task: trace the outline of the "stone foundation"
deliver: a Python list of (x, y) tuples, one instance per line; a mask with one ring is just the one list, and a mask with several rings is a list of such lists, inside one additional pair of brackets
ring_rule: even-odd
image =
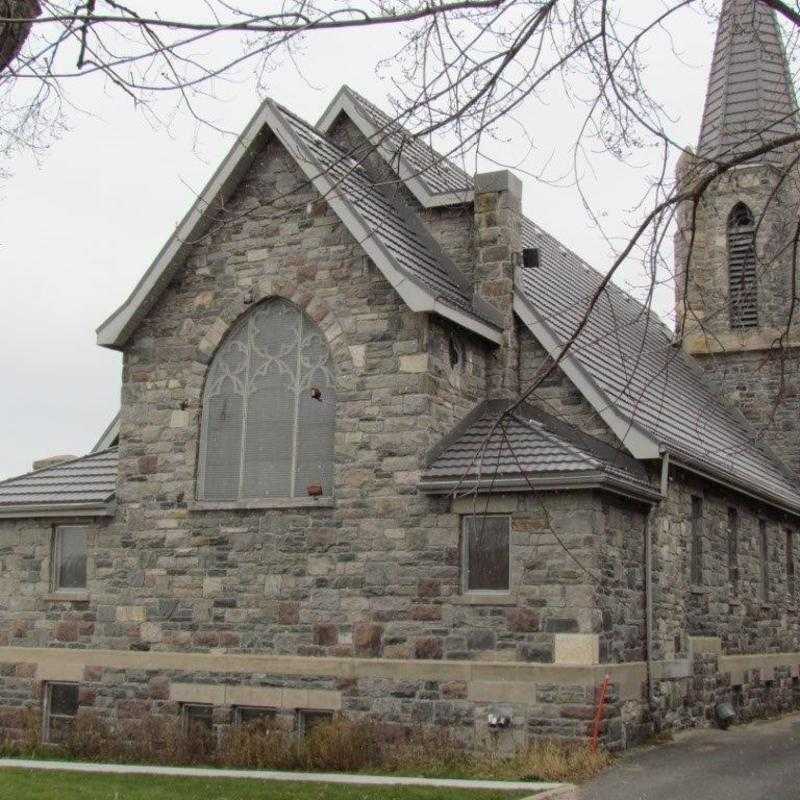
[[(654, 662), (652, 704), (648, 698), (646, 664), (559, 664), (335, 658), (200, 653), (0, 648), (0, 732), (13, 739), (21, 736), (25, 709), (40, 707), (46, 682), (75, 682), (81, 684), (80, 708), (103, 717), (111, 726), (147, 716), (178, 716), (183, 702), (214, 705), (214, 725), (220, 731), (234, 722), (236, 706), (273, 708), (288, 727), (300, 711), (330, 711), (354, 719), (376, 718), (388, 724), (407, 727), (441, 727), (470, 747), (509, 750), (535, 738), (586, 740), (591, 734), (601, 687), (607, 674), (611, 678), (600, 732), (602, 745), (611, 750), (622, 749), (660, 731), (713, 724), (715, 704), (730, 701), (743, 721), (800, 707), (800, 653), (741, 656), (722, 656), (717, 638), (691, 637), (689, 659)], [(509, 726), (498, 731), (489, 726), (489, 714), (508, 716)]]

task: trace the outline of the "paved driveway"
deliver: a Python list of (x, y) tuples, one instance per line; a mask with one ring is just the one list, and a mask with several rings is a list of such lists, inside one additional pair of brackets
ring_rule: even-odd
[(580, 800), (800, 800), (800, 714), (793, 714), (776, 721), (758, 722), (731, 728), (727, 732), (714, 729), (690, 731), (678, 734), (672, 743), (635, 750), (625, 756), (611, 769), (598, 779), (583, 787), (579, 794)]

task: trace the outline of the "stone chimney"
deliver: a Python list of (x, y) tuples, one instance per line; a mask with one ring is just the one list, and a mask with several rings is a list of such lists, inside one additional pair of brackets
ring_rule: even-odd
[(519, 347), (513, 307), (514, 281), (515, 267), (521, 263), (521, 206), (522, 182), (508, 170), (476, 174), (474, 181), (475, 189), (474, 202), (475, 292), (485, 301), (494, 307), (500, 315), (503, 326), (503, 342), (494, 352), (487, 371), (487, 398), (515, 398), (519, 392)]
[(64, 454), (66, 455), (56, 455), (37, 460), (33, 462), (32, 467), (34, 471), (56, 466), (69, 461), (75, 460), (77, 456)]

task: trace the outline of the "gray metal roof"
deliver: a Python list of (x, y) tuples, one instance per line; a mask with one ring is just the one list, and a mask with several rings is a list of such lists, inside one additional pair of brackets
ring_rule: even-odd
[(413, 134), (374, 104), (352, 89), (345, 87), (359, 109), (372, 123), (378, 133), (383, 135), (387, 145), (397, 154), (405, 158), (416, 171), (418, 177), (432, 194), (443, 194), (465, 192), (471, 192), (474, 187), (472, 178), (461, 168), (439, 153), (421, 138)]
[[(800, 493), (797, 479), (776, 457), (760, 448), (746, 421), (726, 409), (710, 389), (698, 365), (672, 342), (672, 332), (658, 317), (612, 282), (605, 288), (571, 350), (564, 368), (572, 367), (572, 379), (608, 421), (607, 411), (615, 414), (614, 431), (627, 445), (635, 436), (654, 445), (651, 457), (663, 446), (679, 461), (781, 506), (800, 512)], [(519, 270), (518, 287), (527, 308), (532, 314), (533, 331), (554, 358), (573, 335), (603, 277), (530, 220), (523, 223), (523, 246), (539, 248), (539, 267)], [(634, 455), (645, 456), (645, 452), (629, 446)]]
[[(744, 150), (752, 149), (771, 139), (797, 132), (796, 99), (781, 35), (774, 12), (764, 4), (753, 0), (725, 0), (719, 23), (697, 153), (707, 159), (719, 159)], [(768, 154), (761, 159), (774, 159), (777, 154)]]
[(49, 516), (67, 514), (104, 515), (113, 512), (112, 503), (115, 495), (118, 463), (117, 449), (112, 448), (0, 482), (0, 517), (33, 517), (39, 515)]
[(510, 404), (506, 401), (491, 401), (480, 406), (449, 435), (432, 453), (420, 480), (420, 490), (430, 493), (471, 490), (477, 485), (486, 491), (545, 489), (561, 489), (605, 486), (609, 489), (642, 498), (653, 499), (658, 497), (658, 490), (648, 484), (646, 472), (636, 460), (565, 423), (522, 404), (504, 417), (501, 426), (496, 423)]
[(333, 185), (335, 191), (362, 218), (371, 237), (375, 239), (397, 268), (416, 284), (438, 299), (472, 316), (476, 316), (485, 322), (496, 323), (497, 319), (490, 309), (473, 302), (474, 290), (470, 282), (441, 249), (413, 211), (404, 207), (398, 199), (385, 194), (375, 185), (362, 165), (350, 157), (333, 142), (307, 123), (284, 108), (276, 106), (313, 167)]

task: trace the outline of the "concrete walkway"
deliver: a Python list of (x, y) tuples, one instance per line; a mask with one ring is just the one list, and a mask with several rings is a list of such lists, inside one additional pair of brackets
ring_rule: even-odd
[(582, 800), (798, 800), (800, 796), (800, 715), (794, 714), (780, 719), (735, 726), (727, 731), (712, 729), (695, 730), (678, 734), (672, 743), (630, 751), (607, 772), (580, 790), (577, 796)]
[(233, 778), (288, 782), (327, 783), (373, 786), (419, 786), (478, 790), (482, 789), (513, 792), (524, 791), (534, 793), (562, 789), (564, 785), (553, 783), (478, 780), (438, 779), (395, 776), (380, 776), (334, 773), (314, 773), (160, 766), (152, 765), (130, 765), (13, 759), (0, 759), (0, 768), (7, 768), (92, 773), (129, 774), (229, 779)]

